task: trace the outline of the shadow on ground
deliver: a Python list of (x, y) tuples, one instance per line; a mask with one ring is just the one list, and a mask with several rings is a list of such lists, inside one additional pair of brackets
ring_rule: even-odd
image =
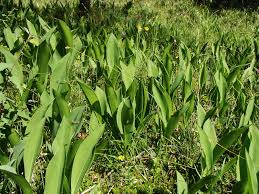
[(259, 6), (259, 1), (257, 0), (212, 0), (212, 2), (211, 2), (208, 0), (194, 0), (195, 4), (198, 5), (204, 5), (208, 6), (212, 9), (214, 10), (221, 9), (231, 9), (248, 10), (257, 10)]

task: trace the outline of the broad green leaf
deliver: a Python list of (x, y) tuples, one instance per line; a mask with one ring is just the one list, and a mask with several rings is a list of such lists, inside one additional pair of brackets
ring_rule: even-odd
[(17, 58), (13, 55), (5, 48), (1, 46), (0, 47), (0, 51), (5, 57), (7, 65), (8, 64), (12, 64), (12, 66), (9, 70), (11, 71), (12, 77), (10, 79), (12, 82), (18, 89), (21, 95), (22, 95), (23, 91), (23, 69), (21, 64), (19, 64), (19, 62)]
[(122, 79), (124, 83), (126, 90), (128, 90), (132, 83), (133, 83), (135, 74), (135, 67), (131, 62), (128, 66), (122, 63), (121, 62), (121, 67)]
[(106, 54), (107, 62), (109, 70), (109, 76), (115, 67), (116, 68), (119, 67), (120, 63), (120, 52), (118, 44), (116, 37), (112, 34), (111, 34), (106, 45)]
[(15, 34), (13, 34), (10, 28), (11, 27), (8, 27), (3, 30), (3, 31), (5, 38), (6, 41), (8, 45), (10, 51), (13, 50), (15, 41), (16, 41), (16, 37)]
[(101, 108), (99, 100), (96, 94), (92, 88), (86, 84), (78, 80), (78, 84), (79, 84), (86, 98), (86, 99), (91, 107), (92, 110), (98, 112), (100, 115), (101, 113)]
[(122, 121), (123, 116), (123, 112), (124, 102), (122, 101), (118, 107), (117, 114), (116, 113), (117, 126), (121, 134), (125, 133), (124, 132), (123, 127), (123, 119)]
[(235, 69), (231, 71), (227, 78), (227, 82), (228, 84), (233, 83), (234, 85), (235, 81), (236, 83), (237, 77), (240, 71), (240, 67), (236, 68)]
[(244, 119), (244, 126), (248, 125), (249, 122), (252, 114), (253, 112), (254, 107), (255, 97), (253, 96), (249, 101), (249, 103), (248, 103)]
[(171, 116), (172, 108), (172, 103), (169, 94), (165, 91), (162, 88), (158, 83), (154, 83), (152, 86), (152, 90), (154, 98), (161, 111), (161, 114), (162, 120), (165, 126), (166, 126), (170, 116)]
[(226, 73), (229, 74), (230, 72), (228, 65), (227, 66), (226, 56), (225, 52), (221, 52), (220, 58), (221, 60), (222, 65)]
[(185, 71), (185, 80), (190, 86), (192, 82), (192, 68), (191, 64), (188, 64), (188, 65)]
[(159, 68), (158, 67), (153, 61), (149, 60), (148, 60), (147, 64), (148, 76), (151, 77), (157, 77), (159, 74)]
[(136, 97), (135, 95), (136, 101), (136, 116), (140, 121), (143, 120), (146, 114), (147, 110), (148, 96), (148, 91), (143, 82), (142, 81), (139, 85), (138, 89), (137, 87)]
[(182, 175), (177, 171), (177, 194), (188, 194), (188, 186)]
[(249, 152), (249, 156), (250, 155), (253, 162), (255, 166), (256, 173), (258, 173), (259, 171), (259, 145), (258, 147), (259, 143), (259, 132), (258, 128), (254, 125), (250, 126), (248, 135), (250, 140)]
[(39, 16), (38, 15), (39, 22), (42, 28), (47, 32), (51, 29), (50, 28), (46, 22)]
[(0, 171), (6, 175), (6, 176), (10, 178), (22, 189), (23, 193), (24, 194), (33, 194), (32, 188), (31, 188), (29, 184), (26, 180), (25, 178), (20, 175), (18, 175), (13, 167), (7, 165), (3, 165), (1, 166), (0, 167)]
[(172, 95), (176, 89), (180, 86), (180, 84), (184, 78), (184, 72), (181, 71), (177, 76), (175, 80), (171, 86), (170, 92), (171, 94)]
[(83, 118), (83, 114), (85, 111), (86, 107), (84, 106), (80, 106), (75, 108), (70, 112), (69, 119), (71, 120), (73, 128), (74, 128), (74, 133), (77, 134), (80, 130), (82, 126), (83, 122), (82, 116)]
[(56, 29), (56, 27), (54, 27), (50, 29), (40, 40), (40, 44), (41, 44), (46, 41), (48, 44), (48, 46), (54, 50), (55, 50), (55, 47), (51, 47), (53, 46), (51, 42), (51, 38), (56, 35), (54, 33)]
[(70, 52), (71, 54), (68, 60), (67, 74), (70, 75), (70, 72), (72, 71), (71, 67), (72, 69), (72, 65), (76, 62), (75, 61), (80, 53), (82, 48), (83, 44), (80, 38), (78, 37), (76, 37), (73, 41), (73, 48)]
[(59, 21), (59, 26), (63, 36), (62, 36), (64, 40), (65, 44), (66, 47), (73, 48), (73, 35), (70, 29), (64, 21), (60, 20)]
[(38, 49), (37, 56), (37, 64), (39, 68), (39, 72), (38, 70), (39, 76), (39, 80), (40, 84), (43, 84), (45, 81), (46, 77), (48, 73), (48, 63), (50, 59), (51, 51), (46, 41), (42, 42), (44, 43), (41, 43)]
[(187, 98), (188, 100), (193, 93), (192, 88), (192, 86), (190, 85), (191, 84), (185, 81), (184, 84), (184, 103), (188, 102), (187, 101)]
[(226, 95), (227, 83), (224, 76), (221, 72), (217, 71), (215, 75), (214, 76), (216, 82), (216, 86), (217, 85), (220, 96), (220, 103), (222, 107), (225, 102)]
[(59, 113), (63, 119), (64, 116), (69, 117), (70, 112), (67, 101), (55, 90), (53, 90), (54, 97), (58, 107)]
[(45, 179), (45, 183), (44, 194), (57, 194), (62, 193), (61, 191), (63, 179), (63, 175), (65, 159), (65, 148), (61, 146), (58, 150), (56, 150), (54, 155), (52, 159), (50, 161), (47, 167), (46, 172)]
[(217, 161), (226, 150), (235, 142), (236, 142), (239, 137), (248, 129), (243, 127), (244, 128), (239, 128), (228, 133), (223, 135), (223, 137), (221, 138), (216, 146), (213, 151), (213, 163), (215, 164)]
[(176, 129), (180, 120), (181, 116), (182, 116), (180, 111), (176, 111), (171, 117), (168, 121), (167, 125), (164, 132), (165, 137), (170, 138), (171, 134), (172, 136), (173, 130), (175, 130)]
[(207, 119), (204, 124), (203, 127), (203, 129), (207, 136), (211, 145), (211, 146), (213, 150), (216, 145), (217, 143), (217, 138), (215, 129), (210, 119)]
[(4, 165), (8, 163), (9, 161), (9, 159), (7, 155), (3, 152), (1, 148), (0, 149), (0, 164)]
[(199, 135), (200, 137), (200, 141), (201, 147), (203, 151), (206, 163), (206, 165), (205, 172), (204, 170), (205, 176), (208, 172), (212, 171), (213, 163), (213, 149), (208, 137), (206, 133), (199, 127), (198, 128)]
[(6, 69), (11, 69), (13, 65), (11, 63), (7, 64), (9, 63), (0, 63), (0, 72)]
[(35, 161), (39, 155), (42, 143), (43, 134), (43, 130), (45, 122), (45, 115), (48, 108), (48, 107), (49, 106), (46, 105), (42, 106), (36, 110), (27, 126), (25, 134), (28, 135), (25, 137), (24, 156), (23, 158), (24, 162), (25, 179), (29, 182), (31, 181), (31, 177)]
[(105, 91), (104, 91), (100, 88), (97, 86), (95, 92), (96, 95), (98, 99), (100, 106), (101, 111), (101, 115), (104, 115), (105, 114), (107, 109), (106, 104), (107, 106), (107, 101)]
[[(71, 194), (76, 194), (82, 182), (86, 172), (88, 171), (90, 167), (93, 160), (94, 149), (96, 144), (97, 144), (104, 131), (106, 125), (102, 124), (97, 124), (96, 122), (95, 126), (99, 126), (100, 127), (91, 130), (91, 132), (87, 138), (81, 143), (79, 148), (74, 159), (71, 175)], [(92, 126), (89, 127), (92, 128)], [(95, 114), (97, 113), (92, 113)]]
[(258, 193), (258, 185), (257, 176), (254, 163), (246, 149), (245, 154), (246, 154), (247, 168), (248, 180), (249, 188), (250, 192), (248, 193)]
[(202, 124), (202, 126), (203, 126), (205, 122), (209, 119), (215, 114), (218, 107), (216, 106), (212, 108), (206, 113), (204, 121)]
[(106, 85), (105, 89), (106, 95), (110, 110), (112, 115), (110, 116), (114, 115), (120, 103), (118, 97), (118, 96), (115, 91), (113, 87), (108, 85)]
[(67, 80), (68, 75), (67, 70), (68, 62), (71, 55), (71, 53), (66, 54), (64, 57), (60, 59), (56, 62), (54, 64), (50, 65), (51, 67), (52, 73), (50, 79), (50, 91), (57, 90), (60, 84), (61, 83), (65, 83)]
[(202, 104), (198, 103), (197, 108), (197, 112), (198, 126), (201, 127), (202, 127), (204, 122), (206, 113), (204, 109), (201, 105)]
[(38, 46), (39, 46), (39, 40), (37, 32), (34, 25), (28, 20), (26, 21), (27, 23), (27, 25), (29, 32), (30, 37), (29, 42), (31, 42), (33, 45)]
[(67, 174), (70, 174), (71, 172), (71, 170), (74, 158), (78, 150), (78, 149), (83, 141), (85, 140), (83, 139), (80, 139), (76, 140), (71, 144), (70, 149), (68, 153), (68, 155), (66, 165), (66, 170)]
[(65, 148), (66, 153), (68, 152), (71, 140), (74, 134), (74, 131), (71, 123), (67, 117), (65, 115), (63, 118), (52, 145), (52, 149), (55, 156), (55, 152), (56, 154), (60, 148)]
[(198, 181), (192, 184), (192, 185), (189, 189), (189, 194), (195, 194), (202, 188), (206, 185), (208, 185), (209, 186), (213, 180), (214, 180), (215, 176), (209, 175), (207, 176), (202, 178)]

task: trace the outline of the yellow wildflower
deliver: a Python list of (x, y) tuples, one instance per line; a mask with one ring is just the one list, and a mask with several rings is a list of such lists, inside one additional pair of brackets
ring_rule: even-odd
[(150, 30), (148, 26), (145, 26), (144, 29), (147, 33), (149, 30)]
[(121, 155), (117, 157), (118, 160), (123, 161), (125, 160), (125, 156)]

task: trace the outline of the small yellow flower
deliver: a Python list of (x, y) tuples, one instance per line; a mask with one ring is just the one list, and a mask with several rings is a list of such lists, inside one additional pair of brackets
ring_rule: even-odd
[(150, 30), (148, 26), (145, 26), (144, 29), (147, 33), (149, 30)]
[(140, 24), (137, 24), (136, 29), (137, 27), (138, 32), (141, 32), (142, 30), (142, 28)]
[(117, 157), (118, 160), (123, 161), (125, 160), (125, 156), (121, 155)]

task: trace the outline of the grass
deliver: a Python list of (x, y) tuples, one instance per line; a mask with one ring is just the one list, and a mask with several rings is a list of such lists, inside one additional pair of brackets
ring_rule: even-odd
[[(102, 65), (101, 60), (94, 60), (97, 55), (92, 49), (94, 44), (101, 47), (107, 43), (107, 34), (114, 33), (118, 39), (132, 39), (137, 54), (128, 55), (122, 60), (126, 63), (133, 60), (137, 67), (136, 80), (142, 80), (150, 89), (147, 65), (151, 60), (157, 65), (165, 49), (170, 45), (170, 52), (173, 66), (174, 80), (180, 71), (181, 59), (179, 49), (182, 44), (189, 49), (191, 56), (190, 64), (193, 68), (192, 81), (192, 90), (199, 102), (207, 112), (214, 107), (219, 97), (214, 97), (213, 88), (217, 88), (213, 80), (217, 68), (217, 64), (222, 62), (215, 58), (215, 47), (222, 38), (221, 46), (228, 66), (232, 70), (239, 66), (248, 67), (253, 58), (251, 48), (252, 43), (258, 41), (259, 33), (259, 16), (258, 11), (228, 9), (212, 10), (205, 6), (199, 6), (189, 0), (135, 0), (129, 10), (125, 10), (125, 4), (129, 1), (94, 1), (91, 12), (82, 17), (78, 17), (77, 11), (69, 12), (57, 16), (69, 23), (73, 33), (83, 40), (83, 48), (73, 65), (69, 81), (71, 88), (71, 95), (69, 101), (69, 107), (75, 107), (85, 102), (85, 98), (74, 77), (79, 78), (93, 87), (105, 88), (106, 79), (101, 73), (105, 72), (105, 68), (98, 74), (95, 66)], [(153, 93), (149, 92), (148, 96), (151, 100), (149, 109), (156, 113), (155, 117), (148, 122), (143, 129), (134, 133), (134, 137), (129, 146), (125, 146), (124, 140), (118, 140), (111, 131), (107, 130), (104, 134), (103, 141), (97, 146), (94, 163), (85, 177), (79, 192), (87, 191), (97, 193), (177, 193), (177, 184), (176, 171), (180, 172), (190, 185), (196, 183), (200, 178), (204, 163), (202, 160), (200, 135), (197, 129), (197, 116), (196, 109), (187, 121), (181, 121), (170, 138), (165, 137), (161, 129), (158, 113), (160, 110), (155, 102)], [(237, 85), (230, 89), (226, 98), (229, 105), (228, 110), (224, 114), (219, 111), (211, 118), (218, 139), (225, 135), (226, 130), (237, 127), (242, 113), (246, 112), (246, 105), (251, 96), (258, 96), (259, 91), (256, 83), (251, 88), (245, 80), (242, 90), (248, 96), (244, 99), (239, 98), (234, 95)], [(33, 12), (25, 18), (19, 18), (18, 9), (12, 12), (9, 11), (0, 15), (0, 26), (9, 26), (13, 29), (17, 26), (24, 27), (26, 18), (38, 22)], [(237, 182), (235, 169), (231, 168), (217, 184), (215, 191), (219, 193), (226, 193), (231, 191), (233, 186)], [(184, 98), (184, 89), (181, 85), (175, 92), (173, 111), (179, 110), (182, 106)], [(227, 149), (224, 160), (228, 161), (239, 154), (242, 145), (241, 140)], [(201, 67), (205, 63), (208, 71), (208, 81), (202, 93), (199, 82)], [(55, 16), (39, 11), (38, 13), (51, 25), (58, 23)], [(90, 108), (87, 108), (88, 112), (84, 113), (83, 133), (87, 132)], [(42, 187), (42, 180), (39, 174), (34, 184)], [(251, 119), (255, 125), (259, 124), (256, 112)], [(3, 90), (5, 95), (12, 99), (16, 94)], [(43, 158), (37, 164), (37, 168), (47, 165)], [(221, 169), (222, 160), (215, 165), (215, 169)], [(258, 72), (253, 79), (258, 84)], [(43, 148), (42, 155), (48, 153), (47, 148)], [(17, 14), (16, 18), (9, 17), (13, 14)], [(239, 105), (244, 101), (243, 108)], [(5, 37), (1, 31), (0, 37)], [(5, 44), (2, 38), (0, 44)], [(254, 66), (258, 71), (258, 64)], [(108, 122), (108, 126), (113, 124)]]

